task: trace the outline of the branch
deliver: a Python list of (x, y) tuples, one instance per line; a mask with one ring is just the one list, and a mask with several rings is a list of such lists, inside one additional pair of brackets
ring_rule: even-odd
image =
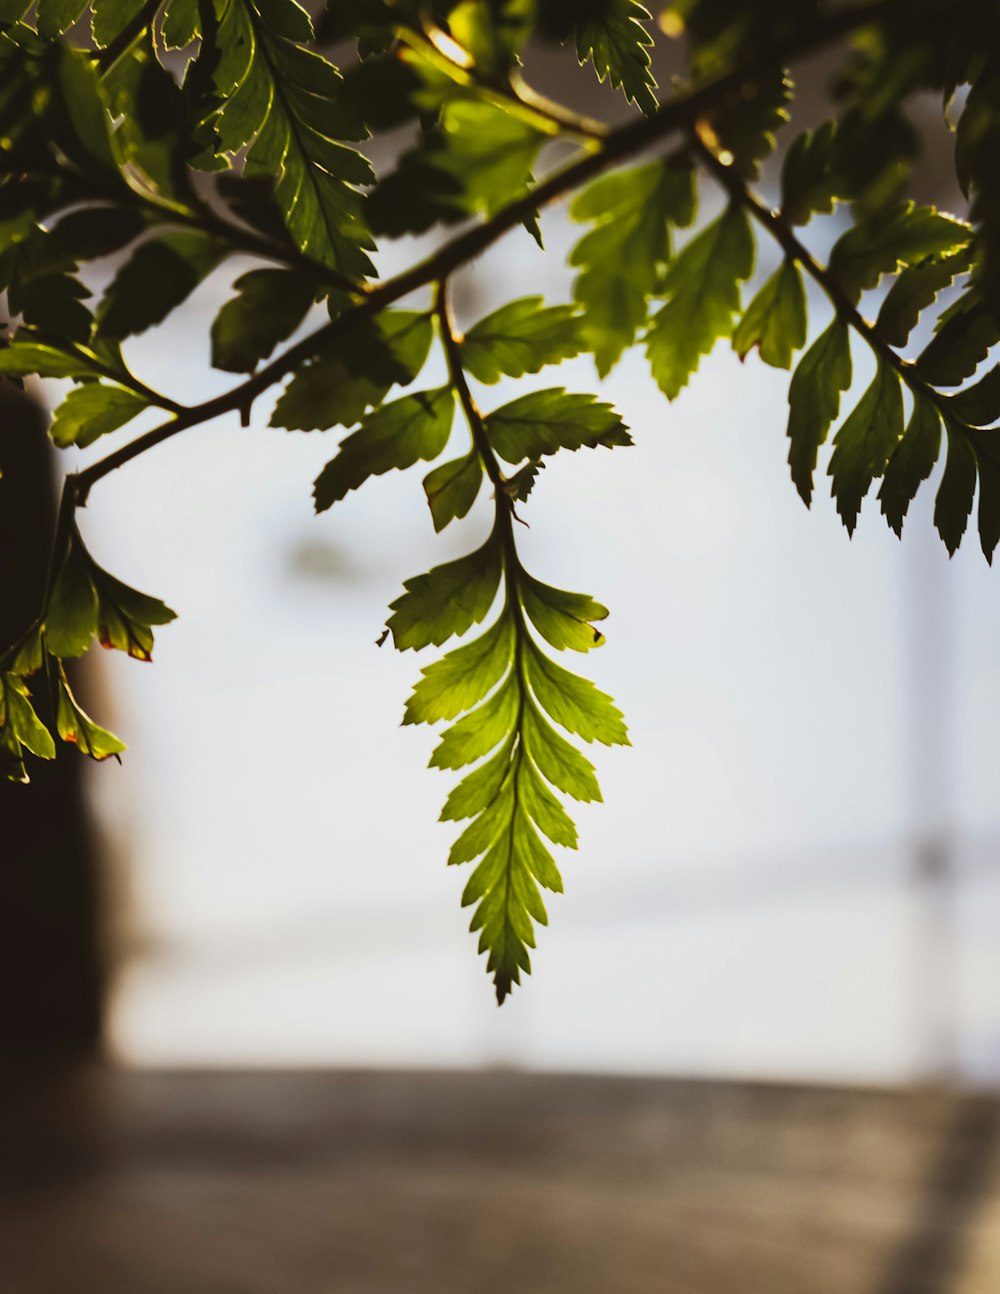
[(907, 6), (899, 0), (880, 0), (876, 3), (838, 12), (786, 48), (769, 51), (766, 58), (758, 57), (702, 87), (663, 105), (655, 115), (635, 121), (609, 134), (601, 148), (558, 169), (525, 196), (509, 204), (489, 220), (452, 238), (428, 257), (397, 276), (371, 288), (364, 300), (286, 351), (252, 377), (220, 397), (182, 411), (174, 418), (116, 451), (79, 474), (80, 503), (85, 503), (91, 485), (112, 471), (178, 433), (229, 412), (240, 411), (245, 417), (258, 395), (361, 320), (375, 314), (420, 288), (440, 281), (481, 254), (541, 207), (552, 203), (611, 166), (628, 159), (680, 129), (688, 126), (763, 66), (809, 52), (835, 38)]
[(482, 462), (485, 473), (497, 492), (498, 505), (502, 497), (507, 498), (504, 489), (506, 479), (488, 438), (482, 414), (474, 400), (466, 377), (459, 348), (461, 339), (454, 326), (447, 294), (447, 280), (443, 279), (438, 283), (434, 308), (439, 320), (451, 383), (457, 394), (469, 427), (473, 445)]
[(900, 356), (897, 352), (880, 334), (876, 326), (864, 317), (833, 274), (812, 255), (778, 212), (771, 209), (754, 193), (735, 170), (721, 161), (695, 128), (692, 132), (691, 151), (717, 180), (734, 203), (740, 206), (775, 239), (788, 258), (796, 262), (822, 289), (838, 314), (866, 343), (878, 357), (890, 365), (913, 392), (926, 397), (944, 416), (947, 399), (922, 378), (914, 365)]

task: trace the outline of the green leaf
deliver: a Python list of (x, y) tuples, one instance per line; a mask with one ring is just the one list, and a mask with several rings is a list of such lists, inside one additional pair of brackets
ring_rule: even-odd
[(486, 102), (461, 100), (446, 105), (440, 118), (445, 144), (433, 163), (463, 186), (466, 210), (481, 213), (488, 218), (528, 191), (532, 167), (545, 136), (517, 116)]
[(863, 291), (876, 287), (882, 275), (894, 273), (902, 266), (914, 266), (929, 256), (949, 255), (964, 247), (972, 236), (969, 226), (932, 208), (907, 202), (888, 211), (880, 211), (862, 222), (854, 225), (839, 238), (832, 249), (829, 268), (851, 300), (857, 302)]
[(570, 210), (573, 220), (596, 224), (574, 247), (569, 263), (581, 270), (574, 284), (574, 298), (584, 310), (582, 329), (588, 347), (594, 354), (599, 374), (606, 377), (647, 320), (647, 301), (670, 256), (670, 225), (685, 226), (693, 222), (695, 207), (694, 173), (689, 164), (664, 161), (605, 176), (592, 183), (575, 200)]
[(219, 263), (226, 252), (212, 238), (199, 232), (184, 231), (165, 235), (140, 245), (118, 273), (107, 289), (98, 311), (98, 320), (102, 333), (109, 338), (122, 339), (143, 332), (160, 323), (187, 298)]
[(503, 490), (512, 503), (526, 502), (530, 495), (539, 474), (545, 468), (545, 462), (531, 460), (503, 482)]
[(164, 13), (161, 32), (165, 49), (184, 49), (194, 41), (201, 33), (201, 21), (198, 0), (168, 0)]
[(861, 503), (873, 480), (882, 474), (903, 433), (903, 410), (902, 389), (898, 372), (880, 358), (875, 378), (852, 413), (848, 417), (834, 438), (834, 449), (828, 470), (832, 480), (832, 495), (849, 534), (853, 533)]
[(7, 662), (7, 672), (21, 676), (30, 675), (39, 671), (44, 663), (44, 657), (43, 636), (40, 628), (36, 627), (18, 644)]
[(657, 110), (656, 82), (652, 73), (650, 50), (654, 41), (644, 25), (652, 16), (646, 8), (634, 0), (607, 0), (593, 17), (582, 17), (576, 24), (576, 46), (580, 64), (591, 61), (600, 82), (608, 81), (613, 90), (621, 89), (625, 96), (645, 113), (652, 114)]
[(140, 592), (122, 583), (91, 561), (91, 572), (98, 601), (98, 618), (97, 635), (102, 646), (123, 651), (135, 659), (147, 662), (151, 661), (154, 638), (152, 628), (172, 621), (177, 615), (161, 601)]
[(986, 307), (975, 288), (963, 293), (938, 319), (934, 337), (918, 358), (917, 365), (918, 374), (934, 386), (947, 387), (957, 386), (970, 377), (1000, 339), (1000, 322)]
[[(404, 155), (397, 170), (382, 179), (365, 207), (374, 230), (392, 237), (423, 232), (437, 223), (453, 223), (475, 213), (489, 218), (529, 191), (534, 161), (546, 137), (514, 113), (486, 101), (460, 100), (443, 105), (438, 126), (424, 135), (420, 147)], [(536, 221), (525, 221), (537, 242), (539, 237)]]
[(94, 41), (98, 48), (106, 48), (142, 10), (145, 0), (93, 0), (92, 11), (92, 30)]
[(584, 652), (603, 645), (605, 640), (603, 633), (594, 627), (593, 621), (605, 619), (608, 615), (608, 609), (587, 595), (553, 588), (536, 580), (521, 571), (519, 585), (523, 606), (534, 626), (550, 644), (560, 650), (569, 649)]
[(462, 0), (448, 15), (448, 23), (451, 35), (472, 57), (479, 75), (491, 82), (502, 82), (517, 61), (517, 52), (531, 33), (532, 0)]
[(87, 5), (87, 0), (39, 0), (36, 12), (36, 26), (39, 35), (47, 40), (52, 40), (68, 31), (79, 19)]
[(234, 284), (237, 293), (225, 303), (213, 322), (211, 336), (213, 366), (230, 372), (249, 373), (298, 327), (312, 304), (316, 291), (315, 285), (299, 272), (277, 269), (259, 269), (243, 274)]
[(448, 442), (454, 417), (455, 397), (451, 385), (404, 397), (375, 411), (364, 420), (359, 429), (342, 441), (337, 456), (326, 465), (316, 480), (314, 492), (316, 512), (324, 511), (362, 485), (369, 477), (397, 469), (406, 469), (419, 460), (432, 460), (442, 453)]
[(514, 674), (510, 673), (497, 689), (487, 700), (446, 729), (442, 735), (430, 761), (430, 767), (456, 770), (474, 762), (490, 752), (506, 738), (514, 725), (519, 706), (520, 693)]
[(100, 761), (119, 754), (126, 749), (125, 744), (113, 734), (96, 724), (78, 703), (65, 679), (59, 678), (58, 683), (57, 716), (57, 731), (62, 740), (75, 744), (82, 753), (95, 760)]
[(14, 739), (24, 749), (42, 759), (54, 759), (56, 754), (53, 738), (48, 730), (39, 719), (31, 703), (27, 688), (19, 677), (7, 673), (0, 689), (0, 721)]
[(781, 215), (793, 225), (806, 224), (814, 214), (832, 212), (836, 200), (851, 197), (851, 186), (838, 164), (837, 147), (837, 122), (829, 120), (816, 129), (803, 132), (790, 145), (784, 159), (781, 183)]
[(979, 381), (947, 399), (947, 403), (950, 415), (955, 420), (969, 426), (978, 427), (986, 427), (1000, 419), (1000, 364), (996, 364)]
[(514, 741), (512, 737), (481, 765), (468, 775), (450, 792), (440, 815), (439, 821), (461, 821), (477, 815), (494, 802), (509, 778), (511, 757)]
[(754, 241), (746, 215), (737, 207), (731, 207), (685, 247), (668, 268), (663, 287), (668, 301), (654, 316), (645, 342), (654, 378), (667, 398), (673, 400), (687, 384), (703, 356), (709, 353), (719, 339), (731, 337), (740, 302), (740, 282), (752, 276), (754, 260)]
[(997, 432), (970, 432), (970, 440), (977, 460), (979, 472), (979, 495), (978, 522), (982, 550), (988, 562), (992, 563), (993, 554), (1000, 539), (1000, 451), (997, 444)]
[(483, 472), (482, 461), (474, 449), (465, 457), (445, 463), (428, 474), (423, 483), (435, 530), (440, 533), (451, 520), (465, 517), (474, 503), (481, 487)]
[(73, 542), (60, 569), (49, 603), (45, 620), (45, 638), (48, 651), (55, 657), (67, 658), (80, 656), (87, 650), (98, 628), (98, 599), (91, 572), (91, 564), (82, 545)]
[(407, 704), (403, 724), (428, 723), (453, 719), (482, 700), (508, 670), (514, 654), (514, 631), (512, 619), (503, 614), (486, 632), (469, 644), (452, 650), (439, 661), (422, 669), (422, 679), (417, 683)]
[(708, 118), (720, 148), (728, 151), (737, 170), (744, 178), (755, 179), (759, 176), (760, 162), (774, 151), (776, 144), (776, 133), (789, 119), (788, 105), (792, 96), (792, 82), (780, 66), (766, 70), (745, 83), (737, 100)]
[(786, 260), (781, 267), (760, 290), (746, 311), (733, 336), (733, 347), (742, 360), (756, 345), (764, 362), (777, 368), (790, 369), (794, 352), (804, 346), (807, 329), (806, 299), (801, 273), (795, 262)]
[(272, 426), (303, 430), (325, 429), (339, 424), (349, 426), (359, 421), (369, 408), (379, 405), (394, 384), (405, 386), (416, 379), (426, 360), (434, 333), (429, 314), (405, 311), (386, 311), (375, 320), (364, 320), (296, 372), (277, 404), (271, 419)]
[(487, 416), (485, 426), (490, 443), (500, 457), (512, 464), (553, 454), (562, 449), (626, 446), (633, 443), (623, 422), (612, 406), (598, 401), (594, 396), (569, 394), (562, 388), (552, 388), (520, 397)]
[(93, 377), (97, 366), (94, 360), (78, 352), (64, 352), (51, 345), (29, 341), (22, 341), (18, 338), (7, 346), (0, 346), (0, 374), (19, 377), (34, 374), (42, 377), (65, 378)]
[(945, 471), (935, 500), (934, 523), (951, 557), (955, 554), (962, 540), (973, 505), (977, 478), (976, 456), (969, 437), (956, 425), (946, 420), (947, 442), (947, 453)]
[(608, 695), (597, 689), (593, 683), (566, 670), (544, 656), (534, 644), (529, 644), (525, 651), (524, 663), (527, 682), (537, 702), (548, 715), (569, 732), (589, 742), (597, 741), (606, 745), (630, 745), (622, 715)]
[(518, 378), (579, 354), (585, 347), (578, 312), (571, 306), (544, 307), (541, 295), (514, 301), (491, 314), (473, 327), (465, 336), (461, 346), (462, 365), (475, 379), (488, 384), (496, 383), (503, 375)]
[(53, 442), (60, 447), (75, 445), (81, 448), (88, 446), (101, 436), (118, 429), (149, 407), (144, 397), (121, 387), (100, 383), (87, 383), (72, 389), (55, 411), (49, 431)]
[(551, 726), (530, 700), (526, 705), (523, 723), (523, 739), (526, 751), (547, 780), (559, 790), (581, 802), (600, 802), (602, 798), (593, 767), (589, 760)]
[(935, 301), (938, 293), (951, 285), (956, 276), (968, 269), (970, 261), (968, 249), (964, 248), (950, 255), (928, 257), (902, 270), (883, 302), (876, 321), (876, 329), (887, 343), (897, 348), (905, 346), (923, 311)]
[(890, 457), (878, 496), (883, 514), (897, 537), (901, 536), (902, 526), (910, 504), (922, 482), (928, 478), (940, 453), (941, 425), (939, 413), (933, 404), (923, 396), (915, 393), (913, 410), (903, 437)]
[(392, 615), (387, 623), (397, 650), (416, 649), (432, 644), (439, 645), (452, 636), (466, 632), (473, 624), (480, 623), (488, 613), (496, 595), (502, 570), (502, 549), (497, 536), (494, 532), (482, 547), (470, 555), (434, 568), (429, 573), (404, 581), (406, 592), (391, 604)]
[(316, 51), (304, 45), (314, 36), (308, 13), (292, 0), (262, 0), (252, 5), (243, 0), (216, 0), (217, 34), (206, 56), (204, 43), (201, 57), (213, 59), (214, 104), (204, 124), (217, 137), (201, 162), (214, 170), (216, 153), (231, 157), (249, 144), (244, 165), (244, 176), (268, 176), (275, 180), (275, 194), (294, 243), (302, 253), (355, 278), (374, 272), (367, 252), (374, 246), (361, 215), (361, 198), (355, 186), (372, 183), (375, 177), (365, 157), (338, 141), (364, 138), (364, 127), (347, 104), (339, 71)]
[(790, 443), (788, 460), (793, 481), (806, 506), (810, 505), (818, 451), (839, 411), (841, 394), (851, 385), (852, 368), (848, 329), (844, 322), (837, 317), (812, 345), (799, 362), (792, 377), (789, 393), (789, 416), (787, 432)]
[(95, 632), (102, 646), (122, 650), (134, 658), (145, 661), (152, 660), (153, 636), (152, 627), (169, 623), (176, 614), (160, 601), (123, 584), (96, 564), (76, 535), (73, 540), (59, 572), (47, 610), (44, 629), (47, 649), (55, 657), (64, 658), (82, 655), (87, 649)]

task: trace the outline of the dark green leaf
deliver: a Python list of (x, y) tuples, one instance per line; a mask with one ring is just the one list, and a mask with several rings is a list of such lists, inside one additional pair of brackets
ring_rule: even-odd
[(562, 388), (552, 388), (520, 397), (487, 416), (485, 426), (491, 444), (500, 457), (514, 465), (526, 459), (537, 459), (564, 449), (627, 446), (633, 443), (620, 417), (610, 405), (600, 402), (594, 396), (569, 394)]
[(836, 317), (826, 330), (812, 345), (799, 362), (792, 377), (789, 393), (789, 417), (787, 431), (790, 443), (788, 460), (793, 481), (801, 497), (808, 507), (812, 498), (813, 479), (819, 448), (825, 441), (830, 428), (839, 411), (841, 394), (850, 386), (852, 370), (849, 337), (846, 324)]
[(923, 311), (935, 301), (938, 293), (952, 284), (956, 276), (968, 269), (970, 261), (968, 250), (964, 248), (950, 255), (928, 257), (902, 270), (883, 302), (876, 323), (876, 328), (884, 340), (894, 347), (901, 347), (906, 344)]
[(78, 20), (86, 7), (87, 0), (39, 0), (36, 12), (36, 24), (39, 35), (50, 40), (68, 31)]
[(442, 453), (450, 435), (454, 415), (455, 399), (453, 389), (449, 386), (404, 397), (375, 411), (364, 420), (359, 429), (342, 441), (337, 456), (327, 464), (316, 480), (314, 494), (316, 511), (326, 510), (370, 477), (395, 469), (404, 469), (421, 460), (432, 460)]
[(935, 500), (934, 519), (935, 525), (951, 556), (959, 548), (973, 505), (977, 476), (976, 456), (969, 437), (959, 428), (946, 420), (947, 442), (947, 453), (945, 471)]
[(920, 355), (917, 364), (919, 375), (935, 386), (946, 387), (957, 386), (970, 377), (1000, 339), (1000, 321), (992, 315), (974, 288), (963, 293), (941, 316), (936, 327), (936, 335)]
[(897, 371), (880, 358), (874, 380), (836, 435), (828, 472), (832, 479), (831, 491), (849, 534), (853, 533), (861, 503), (873, 480), (882, 474), (903, 433), (903, 406), (901, 382)]
[(92, 11), (92, 26), (94, 42), (100, 48), (106, 48), (142, 10), (145, 0), (93, 0)]
[(223, 248), (207, 235), (196, 232), (179, 232), (166, 235), (140, 245), (109, 286), (99, 308), (98, 319), (103, 333), (110, 338), (122, 339), (145, 331), (162, 321), (185, 300), (218, 264), (225, 253)]
[(794, 140), (786, 153), (782, 171), (782, 192), (781, 209), (783, 217), (794, 225), (807, 223), (813, 214), (832, 212), (835, 200), (851, 196), (851, 187), (838, 165), (837, 146), (837, 123), (831, 120), (824, 123), (814, 131), (806, 130)]
[(908, 202), (887, 211), (883, 211), (852, 227), (838, 239), (831, 253), (830, 270), (853, 302), (859, 299), (863, 291), (876, 287), (882, 275), (894, 273), (902, 266), (914, 266), (929, 256), (949, 255), (964, 247), (970, 239), (971, 231), (967, 225), (933, 209)]
[(992, 562), (992, 557), (1000, 537), (1000, 448), (997, 431), (970, 432), (970, 438), (978, 464), (979, 474), (979, 497), (978, 520), (982, 550), (988, 562)]
[(790, 119), (787, 107), (791, 99), (792, 83), (781, 67), (775, 67), (746, 82), (738, 99), (708, 118), (720, 148), (730, 154), (732, 164), (745, 178), (756, 179), (759, 173), (760, 162), (772, 153), (776, 145), (776, 133)]
[(650, 50), (654, 41), (644, 25), (652, 17), (646, 8), (634, 0), (608, 0), (594, 17), (581, 17), (576, 26), (576, 46), (580, 63), (591, 60), (600, 82), (607, 80), (613, 89), (621, 89), (627, 98), (647, 114), (655, 112), (658, 104), (655, 92), (656, 82), (652, 73)]
[(297, 372), (278, 401), (270, 422), (274, 426), (304, 430), (325, 429), (339, 424), (349, 426), (359, 421), (369, 408), (379, 405), (394, 384), (406, 386), (417, 377), (427, 357), (433, 336), (430, 318), (426, 313), (387, 310), (374, 321), (361, 322)]
[(276, 269), (259, 269), (244, 274), (233, 284), (237, 292), (223, 306), (211, 327), (212, 362), (215, 367), (235, 373), (249, 373), (300, 325), (313, 301), (317, 288), (298, 272)]
[(988, 371), (986, 375), (973, 385), (948, 398), (947, 402), (950, 416), (957, 421), (973, 427), (986, 427), (1000, 419), (1000, 363)]
[(907, 511), (921, 483), (929, 476), (940, 453), (941, 426), (939, 413), (933, 404), (923, 396), (916, 395), (911, 416), (902, 439), (890, 457), (878, 496), (883, 514), (896, 535), (900, 536)]

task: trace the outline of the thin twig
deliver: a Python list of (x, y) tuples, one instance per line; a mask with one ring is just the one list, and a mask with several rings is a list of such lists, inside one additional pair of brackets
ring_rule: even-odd
[(837, 313), (867, 344), (879, 359), (889, 364), (913, 392), (927, 398), (944, 416), (948, 400), (922, 377), (913, 363), (903, 358), (881, 335), (875, 325), (865, 318), (830, 269), (819, 262), (800, 240), (780, 213), (769, 208), (748, 186), (733, 166), (723, 164), (696, 130), (692, 132), (691, 151), (717, 180), (734, 203), (740, 206), (772, 236), (790, 260), (795, 262), (821, 287)]

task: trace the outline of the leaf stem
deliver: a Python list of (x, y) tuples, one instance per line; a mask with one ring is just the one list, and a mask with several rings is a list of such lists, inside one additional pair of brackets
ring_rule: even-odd
[(717, 180), (734, 203), (740, 206), (772, 236), (789, 259), (797, 263), (822, 289), (837, 313), (866, 343), (878, 358), (891, 366), (911, 391), (927, 399), (944, 415), (946, 411), (946, 398), (922, 378), (913, 363), (903, 358), (880, 334), (876, 326), (864, 317), (829, 268), (821, 264), (804, 245), (778, 211), (772, 210), (753, 192), (734, 168), (722, 162), (694, 126), (692, 133), (691, 151)]

